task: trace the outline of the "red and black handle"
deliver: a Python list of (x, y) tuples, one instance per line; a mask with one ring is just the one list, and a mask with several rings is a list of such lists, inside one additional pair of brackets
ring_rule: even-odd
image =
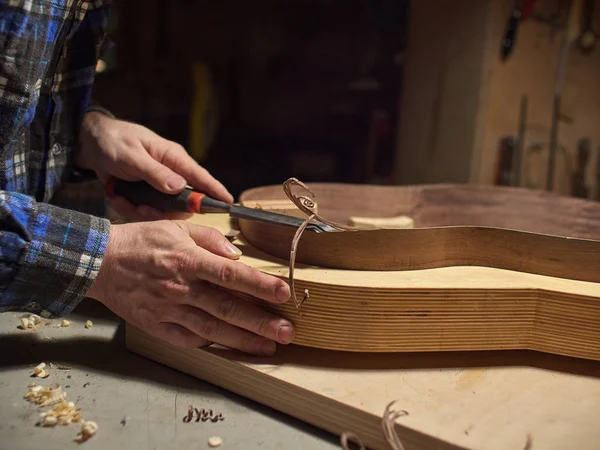
[(136, 206), (145, 205), (156, 209), (163, 212), (178, 212), (201, 213), (219, 211), (226, 212), (230, 210), (231, 205), (225, 202), (214, 199), (204, 194), (189, 188), (184, 189), (180, 194), (166, 194), (157, 190), (145, 181), (139, 181), (131, 182), (113, 178), (105, 184), (105, 193), (110, 198), (117, 196), (121, 196)]

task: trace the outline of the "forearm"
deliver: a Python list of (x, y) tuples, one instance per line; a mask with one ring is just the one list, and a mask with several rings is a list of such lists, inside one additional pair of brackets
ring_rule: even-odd
[(107, 220), (37, 202), (28, 196), (0, 190), (0, 311), (20, 310), (33, 312), (48, 317), (66, 316), (83, 299), (98, 273), (104, 257), (110, 233), (110, 225)]

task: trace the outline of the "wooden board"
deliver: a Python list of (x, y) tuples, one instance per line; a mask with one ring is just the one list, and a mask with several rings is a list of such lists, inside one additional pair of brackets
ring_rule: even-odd
[[(310, 296), (299, 311), (290, 303), (275, 307), (264, 305), (292, 321), (296, 328), (296, 344), (335, 350), (366, 352), (391, 352), (529, 349), (571, 356), (600, 360), (600, 284), (483, 267), (447, 267), (436, 269), (401, 271), (357, 271), (296, 265), (295, 284), (297, 296), (301, 299), (308, 288)], [(242, 262), (260, 271), (287, 279), (289, 271), (287, 261), (273, 257), (250, 246), (242, 238), (235, 243), (243, 251)], [(195, 215), (190, 221), (219, 229), (225, 234), (230, 228), (229, 217), (221, 214)]]
[[(349, 225), (353, 216), (384, 218), (406, 216), (414, 221), (413, 229), (385, 229), (303, 234), (297, 253), (297, 261), (322, 267), (361, 270), (413, 270), (454, 266), (483, 266), (600, 283), (600, 203), (518, 188), (460, 185), (384, 186), (346, 185), (323, 183), (308, 186), (315, 192), (320, 215), (330, 220)], [(254, 247), (280, 258), (288, 258), (295, 229), (240, 219), (240, 228), (245, 237)], [(240, 198), (242, 204), (252, 206), (258, 202), (286, 199), (282, 186), (267, 186), (246, 191)]]
[(483, 450), (523, 449), (530, 434), (532, 449), (556, 450), (570, 449), (587, 450), (597, 449), (600, 441), (600, 365), (594, 362), (530, 352), (505, 352), (366, 354), (337, 352), (294, 346), (280, 347), (274, 358), (258, 358), (219, 348), (183, 350), (175, 348), (127, 326), (127, 346), (132, 351), (256, 401), (335, 434), (351, 431), (359, 435), (367, 446), (374, 449), (387, 449), (380, 427), (381, 416), (388, 401), (398, 400), (397, 407), (410, 413), (400, 419), (396, 429), (407, 450), (439, 450), (463, 448)]

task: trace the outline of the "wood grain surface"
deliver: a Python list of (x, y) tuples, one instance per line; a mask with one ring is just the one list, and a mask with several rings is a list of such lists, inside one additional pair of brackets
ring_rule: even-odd
[[(177, 349), (128, 325), (126, 333), (127, 347), (132, 351), (241, 395), (337, 435), (347, 431), (356, 433), (370, 449), (389, 450), (381, 431), (381, 416), (388, 401), (397, 400), (397, 407), (410, 413), (399, 419), (396, 431), (407, 450), (431, 450), (472, 449), (483, 450), (530, 449), (559, 450), (567, 449), (596, 450), (600, 441), (600, 428), (596, 425), (600, 414), (600, 366), (594, 362), (529, 352), (411, 353), (393, 354), (353, 354), (291, 346), (281, 347), (273, 358), (250, 357), (224, 348), (194, 349)], [(248, 441), (248, 448), (254, 447), (255, 443)], [(525, 447), (529, 436), (531, 447)]]
[[(380, 218), (406, 216), (414, 221), (413, 229), (382, 229), (321, 233), (305, 232), (300, 240), (296, 261), (323, 267), (359, 270), (414, 270), (454, 266), (482, 266), (600, 283), (600, 203), (518, 188), (463, 185), (377, 186), (326, 184), (311, 184), (310, 188), (315, 192), (320, 215), (336, 222), (350, 224), (350, 218), (354, 216)], [(240, 228), (246, 240), (255, 247), (279, 258), (288, 258), (295, 229), (240, 219)], [(282, 200), (286, 198), (281, 186), (268, 186), (245, 191), (239, 199), (242, 204), (250, 206), (262, 201)]]
[[(492, 268), (461, 266), (409, 271), (363, 271), (324, 268), (300, 264), (296, 266), (295, 279), (296, 294), (301, 299), (308, 288), (310, 295), (299, 311), (291, 302), (279, 306), (262, 305), (293, 321), (296, 328), (295, 344), (326, 349), (359, 352), (385, 352), (503, 350), (526, 349), (590, 359), (600, 359), (600, 284)], [(286, 279), (289, 271), (287, 261), (262, 252), (241, 238), (234, 243), (243, 251), (241, 262), (263, 272)], [(231, 225), (227, 214), (209, 214), (192, 216), (191, 221), (227, 232)]]

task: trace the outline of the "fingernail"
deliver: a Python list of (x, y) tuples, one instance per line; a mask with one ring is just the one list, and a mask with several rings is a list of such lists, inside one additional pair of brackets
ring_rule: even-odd
[(260, 345), (260, 353), (266, 356), (271, 356), (275, 353), (276, 349), (276, 345), (275, 342), (271, 341), (263, 341)]
[(242, 255), (242, 251), (234, 245), (228, 241), (226, 241), (225, 244), (226, 251), (233, 256), (234, 256), (238, 257)]
[(286, 283), (276, 288), (275, 295), (276, 299), (282, 302), (289, 300), (290, 296), (290, 292), (289, 287)]
[(178, 175), (173, 175), (167, 179), (167, 187), (172, 190), (177, 190), (183, 188), (187, 183), (187, 181), (182, 177)]
[(287, 344), (291, 342), (293, 340), (294, 336), (294, 332), (293, 328), (289, 325), (284, 325), (279, 328), (279, 329), (277, 333), (277, 337), (279, 341), (283, 344)]

